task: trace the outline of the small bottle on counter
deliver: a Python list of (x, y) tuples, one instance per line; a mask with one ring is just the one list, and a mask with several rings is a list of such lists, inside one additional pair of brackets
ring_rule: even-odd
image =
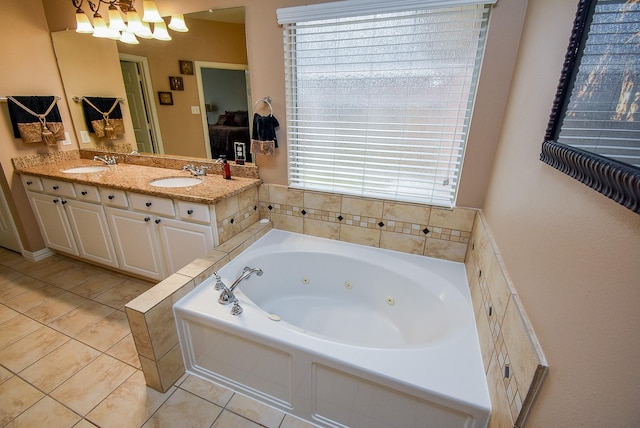
[(224, 179), (231, 179), (231, 175), (230, 166), (227, 161), (225, 157), (222, 162), (222, 175)]

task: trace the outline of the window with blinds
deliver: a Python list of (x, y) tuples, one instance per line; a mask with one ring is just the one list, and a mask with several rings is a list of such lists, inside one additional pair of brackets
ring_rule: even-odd
[(454, 206), (483, 52), (490, 5), (458, 0), (441, 1), (425, 0), (418, 10), (415, 1), (369, 2), (374, 6), (370, 11), (362, 1), (319, 4), (306, 14), (306, 6), (278, 10), (278, 18), (284, 29), (287, 105), (287, 125), (289, 186), (297, 188), (421, 203), (450, 207)]
[(587, 36), (557, 141), (564, 144), (640, 168), (640, 3), (623, 0), (600, 0), (595, 2), (594, 9)]

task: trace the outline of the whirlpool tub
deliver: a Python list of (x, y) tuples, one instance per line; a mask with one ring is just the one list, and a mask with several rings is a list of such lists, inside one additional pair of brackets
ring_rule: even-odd
[(263, 276), (252, 275), (240, 283), (234, 292), (243, 311), (240, 315), (231, 315), (231, 306), (219, 305), (214, 276), (204, 282), (173, 306), (187, 372), (211, 381), (323, 427), (437, 427), (485, 428), (490, 416), (490, 402), (465, 271), (463, 264), (313, 237), (272, 229), (219, 271), (222, 281), (229, 287), (246, 267), (263, 269)]

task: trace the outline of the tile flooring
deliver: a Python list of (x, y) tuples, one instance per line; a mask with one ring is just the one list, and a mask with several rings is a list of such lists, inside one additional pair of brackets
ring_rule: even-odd
[(124, 310), (124, 305), (153, 284), (102, 269), (59, 255), (55, 255), (39, 262), (28, 262), (19, 254), (0, 248), (0, 427), (182, 427), (261, 427), (294, 428), (312, 426), (297, 419), (221, 387), (188, 375), (184, 376), (164, 395), (146, 386)]

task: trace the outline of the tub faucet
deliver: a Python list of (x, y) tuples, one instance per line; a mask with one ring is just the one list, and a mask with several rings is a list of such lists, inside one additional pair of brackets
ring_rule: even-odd
[(117, 160), (116, 156), (110, 156), (106, 155), (104, 156), (100, 156), (96, 155), (93, 159), (95, 161), (99, 160), (103, 162), (107, 165), (113, 165), (117, 164)]
[(241, 282), (249, 277), (254, 273), (258, 276), (261, 276), (263, 273), (262, 269), (256, 268), (245, 267), (241, 276), (237, 278), (233, 284), (228, 288), (222, 284), (223, 288), (218, 300), (219, 304), (227, 305), (233, 303), (234, 305), (231, 311), (232, 315), (237, 315), (242, 312), (242, 308), (239, 306), (238, 301), (234, 294), (234, 291)]

